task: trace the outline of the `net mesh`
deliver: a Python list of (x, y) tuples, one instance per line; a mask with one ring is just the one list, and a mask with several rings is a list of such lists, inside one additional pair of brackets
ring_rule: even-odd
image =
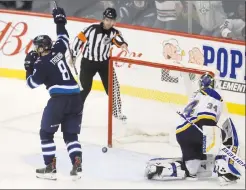
[(125, 60), (114, 60), (113, 62), (114, 68), (111, 73), (112, 77), (112, 98), (108, 99), (112, 101), (112, 113), (108, 115), (112, 115), (112, 123), (109, 122), (109, 135), (109, 145), (118, 146), (116, 147), (135, 146), (132, 144), (141, 143), (159, 143), (168, 142), (177, 146), (175, 134), (176, 126), (179, 125), (180, 117), (174, 112), (181, 110), (195, 91), (198, 90), (198, 80), (201, 75), (212, 71), (206, 68), (190, 65), (185, 66), (185, 67), (179, 64), (162, 64), (146, 62), (142, 62), (138, 60), (123, 59)]

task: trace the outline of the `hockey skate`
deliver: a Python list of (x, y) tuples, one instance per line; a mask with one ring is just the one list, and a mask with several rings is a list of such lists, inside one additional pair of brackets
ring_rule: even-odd
[(81, 178), (82, 168), (82, 161), (81, 157), (77, 157), (79, 156), (75, 157), (75, 162), (70, 173), (70, 176), (72, 176), (72, 178), (74, 181), (79, 179)]
[(41, 179), (56, 180), (57, 180), (56, 175), (57, 171), (56, 170), (56, 158), (53, 158), (53, 161), (44, 168), (38, 169), (36, 169), (36, 177)]

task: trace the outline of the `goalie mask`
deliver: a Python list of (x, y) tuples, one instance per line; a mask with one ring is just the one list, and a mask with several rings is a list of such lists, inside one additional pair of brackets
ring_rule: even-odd
[(33, 41), (34, 47), (35, 45), (35, 51), (40, 54), (40, 53), (44, 53), (43, 52), (51, 49), (52, 47), (52, 42), (51, 38), (47, 35), (40, 35), (36, 37), (35, 37)]
[(200, 88), (206, 88), (210, 87), (211, 88), (215, 88), (215, 81), (212, 75), (211, 75), (207, 73), (203, 75), (202, 75), (199, 81), (199, 84)]

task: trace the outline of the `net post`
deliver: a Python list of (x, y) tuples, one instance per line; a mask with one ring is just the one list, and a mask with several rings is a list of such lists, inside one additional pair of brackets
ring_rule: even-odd
[(112, 148), (112, 122), (113, 106), (113, 59), (110, 58), (109, 60), (108, 77), (108, 147), (111, 148)]

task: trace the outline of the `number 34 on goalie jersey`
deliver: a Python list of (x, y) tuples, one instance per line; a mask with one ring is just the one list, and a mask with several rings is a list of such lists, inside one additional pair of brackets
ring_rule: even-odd
[(223, 101), (219, 93), (215, 90), (211, 88), (207, 88), (199, 91), (193, 99), (185, 108), (183, 113), (185, 117), (190, 119), (192, 120), (196, 120), (196, 122), (201, 119), (207, 119), (212, 120), (217, 123), (220, 117), (222, 108), (223, 106)]

